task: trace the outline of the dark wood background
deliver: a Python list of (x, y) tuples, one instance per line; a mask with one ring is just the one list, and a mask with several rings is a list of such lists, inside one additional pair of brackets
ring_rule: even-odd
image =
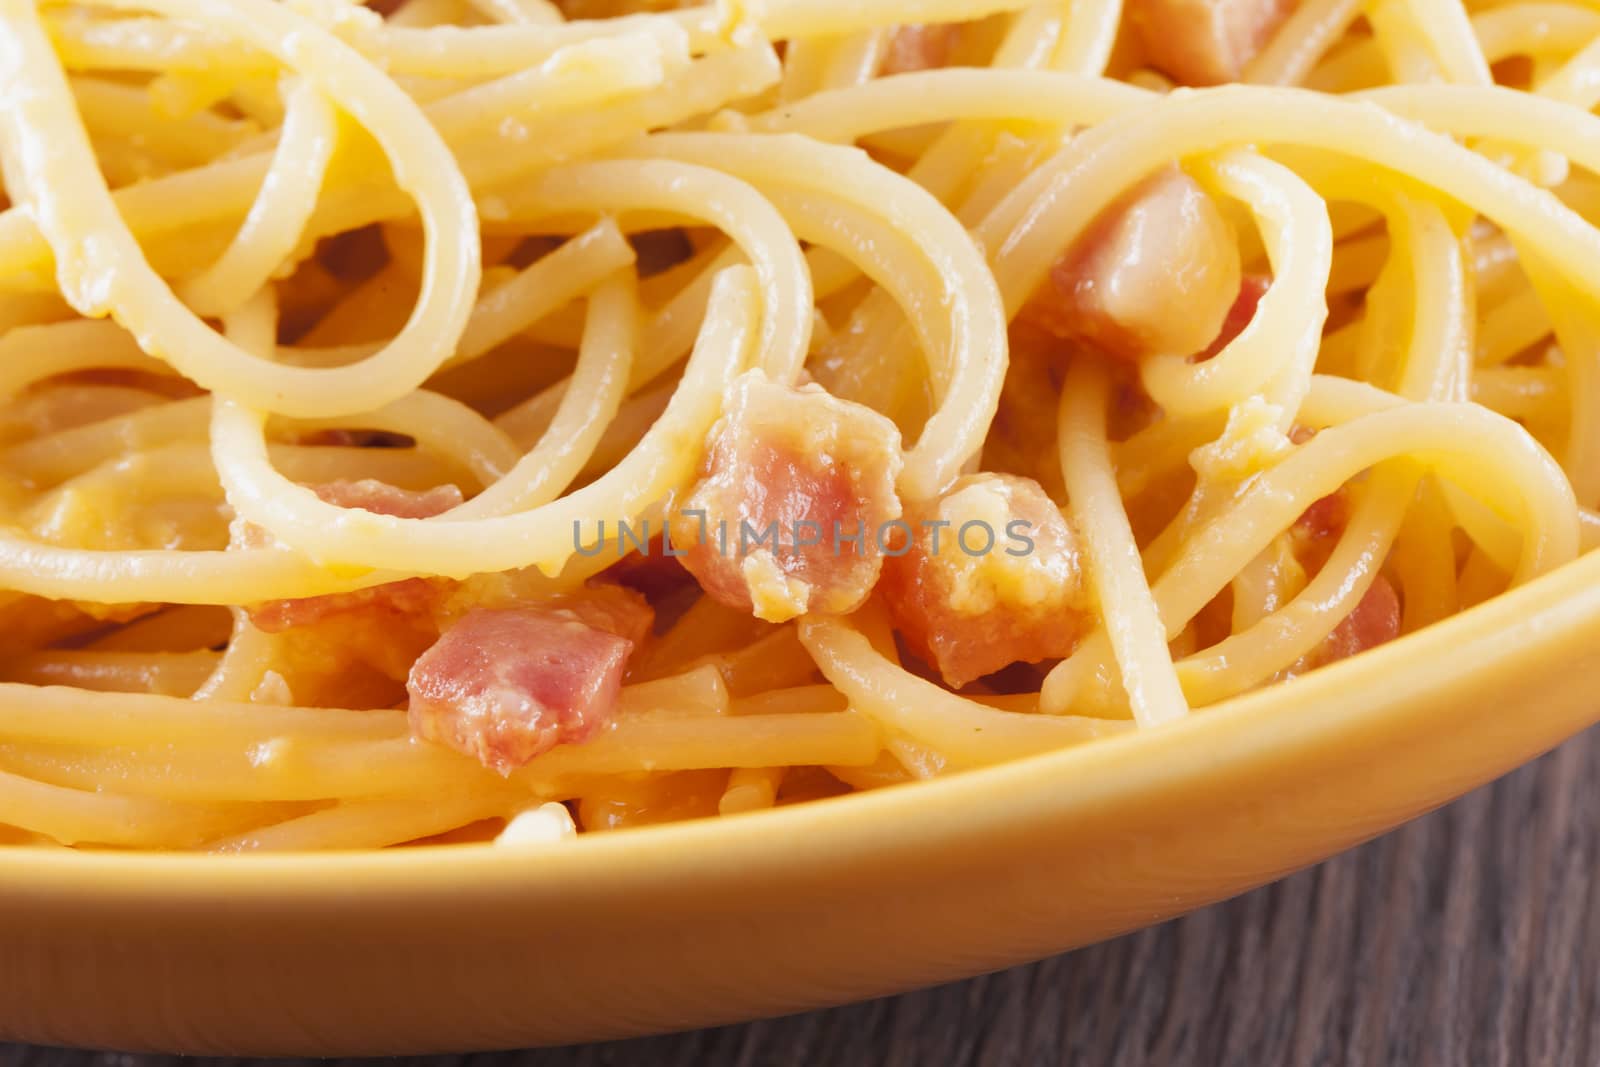
[[(1106, 944), (972, 981), (841, 1009), (710, 1031), (561, 1050), (419, 1059), (417, 1067), (700, 1067), (863, 1067), (870, 1064), (953, 1067), (1013, 1064), (1398, 1065), (1600, 1064), (1600, 878), (1594, 878), (1600, 837), (1600, 731), (1592, 731), (1529, 767), (1391, 835), (1271, 887), (1174, 922)], [(0, 1045), (0, 1067), (165, 1067), (186, 1061)]]

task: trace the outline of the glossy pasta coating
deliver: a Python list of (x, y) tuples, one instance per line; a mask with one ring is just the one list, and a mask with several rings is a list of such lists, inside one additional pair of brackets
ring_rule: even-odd
[(1383, 644), (1565, 565), (1591, 542), (1600, 489), (1600, 392), (1594, 391), (1597, 125), (1588, 24), (1564, 16), (1532, 35), (1516, 5), (1193, 0), (1051, 3), (1028, 0), (559, 0), (385, 0), (378, 4), (163, 0), (73, 5), (0, 0), (0, 151), (7, 161), (0, 238), (0, 682), (1, 838), (137, 848), (299, 849), (504, 840), (509, 845), (753, 810), (904, 783), (1166, 724)]

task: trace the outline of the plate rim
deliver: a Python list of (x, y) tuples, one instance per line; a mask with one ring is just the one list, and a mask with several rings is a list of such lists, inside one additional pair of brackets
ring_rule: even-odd
[[(964, 837), (1117, 801), (1191, 776), (1216, 774), (1219, 764), (1239, 764), (1392, 719), (1410, 696), (1456, 680), (1440, 677), (1471, 656), (1467, 674), (1495, 670), (1570, 627), (1577, 631), (1587, 619), (1600, 625), (1600, 551), (1580, 557), (1525, 584), (1360, 656), (1220, 702), (1182, 720), (898, 787), (842, 795), (770, 810), (590, 835), (546, 847), (505, 847), (490, 843), (244, 855), (173, 852), (91, 851), (22, 845), (0, 847), (0, 897), (18, 892), (66, 894), (96, 900), (158, 898), (163, 904), (216, 898), (304, 903), (360, 890), (365, 900), (433, 893), (565, 892), (610, 883), (698, 881), (730, 860), (743, 869), (810, 862), (833, 865), (887, 845), (883, 828), (893, 826), (893, 846), (911, 851), (948, 845)], [(1378, 686), (1389, 689), (1383, 700), (1347, 699)], [(1072, 789), (1043, 789), (1050, 779), (1071, 778)], [(1006, 805), (985, 804), (1000, 792)]]

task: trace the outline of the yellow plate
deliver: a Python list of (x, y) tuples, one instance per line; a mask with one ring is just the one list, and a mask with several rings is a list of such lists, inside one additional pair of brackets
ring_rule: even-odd
[(277, 1054), (406, 1053), (567, 1042), (721, 1023), (864, 998), (1016, 964), (1142, 926), (1256, 886), (1390, 828), (1530, 759), (1600, 717), (1600, 554), (1417, 635), (1152, 733), (1123, 737), (932, 783), (770, 812), (592, 838), (534, 854), (479, 847), (273, 858), (221, 858), (0, 850), (0, 1034), (16, 1039), (130, 1049)]

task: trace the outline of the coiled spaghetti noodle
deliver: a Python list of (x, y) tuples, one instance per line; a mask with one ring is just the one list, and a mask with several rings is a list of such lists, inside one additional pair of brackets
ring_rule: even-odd
[[(1600, 471), (1600, 19), (1583, 4), (1215, 0), (1223, 20), (1268, 12), (1249, 55), (1222, 54), (1203, 35), (1160, 42), (1162, 0), (772, 0), (704, 5), (547, 3), (543, 1), (0, 0), (0, 619), (0, 830), (41, 845), (253, 851), (489, 840), (518, 813), (558, 800), (583, 832), (750, 810), (919, 779), (1161, 725), (1414, 630), (1567, 563), (1597, 539)], [(743, 569), (744, 601), (719, 591), (716, 562), (661, 560), (661, 531), (714, 477), (759, 386), (778, 389), (806, 441), (790, 468), (821, 461), (878, 494), (850, 505), (898, 523), (961, 499), (989, 515), (995, 485), (1033, 486), (1062, 530), (1056, 563), (988, 563), (977, 586), (905, 585), (887, 544), (856, 601), (828, 608), (796, 574)], [(624, 586), (642, 591), (656, 622), (630, 638), (621, 691), (564, 709), (602, 726), (508, 761), (429, 724), (418, 673), (474, 611), (561, 612)], [(1185, 255), (1240, 292), (1213, 346), (1161, 347), (1206, 303)], [(1194, 249), (1131, 222), (1165, 190), (1216, 222)], [(768, 472), (742, 490), (801, 509), (829, 502)], [(1145, 319), (1144, 350), (1091, 321), (1107, 310)], [(367, 507), (327, 487), (380, 484), (403, 504)], [(1017, 649), (965, 674), (952, 662), (1010, 641)], [(1066, 626), (1072, 640), (1032, 655), (1039, 629)], [(538, 644), (489, 650), (520, 663)], [(1125, 301), (1121, 269), (1146, 272)]]

